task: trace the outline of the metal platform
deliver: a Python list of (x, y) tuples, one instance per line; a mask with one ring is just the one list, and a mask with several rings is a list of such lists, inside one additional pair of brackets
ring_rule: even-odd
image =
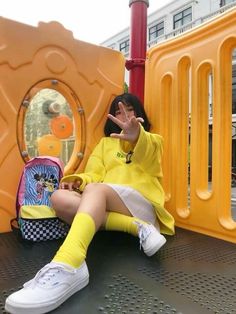
[[(124, 233), (100, 231), (95, 237), (89, 248), (87, 262), (90, 273), (90, 282), (88, 286), (73, 296), (52, 313), (71, 314), (79, 314), (107, 313), (111, 314), (128, 313), (139, 314), (143, 313), (188, 314), (201, 314), (210, 313), (231, 314), (236, 313), (236, 245), (209, 237), (177, 228), (176, 236), (167, 238), (167, 243), (155, 256), (148, 258), (139, 248), (138, 239)], [(19, 289), (22, 284), (33, 277), (35, 273), (51, 259), (62, 241), (52, 241), (35, 244), (20, 242), (13, 233), (0, 234), (0, 313), (6, 313), (4, 309), (5, 298), (14, 291)]]

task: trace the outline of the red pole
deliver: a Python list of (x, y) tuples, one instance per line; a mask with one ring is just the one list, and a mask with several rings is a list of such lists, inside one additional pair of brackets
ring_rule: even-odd
[(130, 71), (129, 80), (129, 92), (134, 94), (139, 97), (141, 101), (144, 101), (144, 88), (145, 66), (146, 55), (147, 39), (147, 9), (149, 5), (149, 0), (129, 0), (129, 6), (131, 9), (131, 16), (130, 39), (130, 60), (126, 60), (126, 68)]

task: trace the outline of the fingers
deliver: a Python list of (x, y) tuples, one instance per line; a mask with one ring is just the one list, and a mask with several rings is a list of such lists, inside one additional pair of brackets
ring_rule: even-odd
[[(116, 124), (117, 124), (122, 130), (124, 126), (124, 122), (123, 122), (112, 115), (110, 114), (108, 114), (108, 118), (111, 120)], [(137, 118), (134, 116), (129, 119), (128, 118), (126, 114), (127, 121), (130, 122), (128, 121), (135, 122), (133, 121), (138, 122), (139, 122), (143, 123), (144, 121), (144, 119), (140, 117), (137, 117)]]
[(125, 141), (133, 142), (132, 137), (131, 137), (128, 135), (123, 133), (117, 134), (118, 133), (114, 133), (110, 134), (110, 137), (118, 139)]
[(144, 119), (140, 117), (137, 117), (136, 120), (142, 123), (144, 123)]
[(74, 190), (73, 189), (73, 182), (63, 182), (61, 183), (60, 184), (60, 188), (62, 189), (66, 189), (70, 191)]
[(143, 122), (139, 120), (141, 119), (142, 121), (142, 118), (137, 118), (134, 116), (130, 118), (130, 124), (134, 127), (135, 126), (136, 128), (139, 124), (139, 122)]
[(116, 124), (122, 129), (123, 127), (123, 122), (118, 119), (112, 115), (110, 114), (108, 114), (108, 118), (111, 120)]
[(122, 120), (122, 121), (114, 116), (110, 114), (108, 114), (108, 118), (110, 119), (121, 128), (123, 128), (124, 124), (124, 122), (128, 122), (129, 120), (129, 118), (126, 109), (125, 111), (125, 107), (123, 103), (121, 102), (119, 102), (118, 105), (120, 112), (121, 115), (123, 119)]
[(138, 135), (138, 133), (136, 134), (127, 134), (123, 133), (117, 134), (118, 133), (113, 133), (109, 135), (111, 136), (110, 137), (119, 139), (125, 141), (129, 141), (131, 143), (136, 143)]
[(118, 102), (118, 106), (121, 112), (121, 116), (122, 114), (123, 118), (124, 116), (126, 121), (129, 120), (127, 113), (127, 110), (126, 112), (125, 107), (123, 103), (122, 102)]
[(67, 181), (60, 183), (60, 188), (62, 189), (66, 189), (70, 191), (78, 190), (81, 184), (81, 180), (77, 179), (73, 182), (65, 182)]
[(74, 181), (73, 186), (73, 190), (78, 190), (82, 182), (80, 179), (78, 179)]
[(124, 134), (123, 133), (117, 134), (119, 133), (112, 133), (111, 132), (110, 137), (119, 139), (123, 139), (124, 141)]

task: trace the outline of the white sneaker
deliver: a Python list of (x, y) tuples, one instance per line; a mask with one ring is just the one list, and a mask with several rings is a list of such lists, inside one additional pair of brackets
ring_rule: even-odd
[(72, 295), (86, 286), (89, 281), (89, 275), (87, 266), (84, 261), (80, 267), (76, 269), (68, 265), (52, 262), (42, 268), (33, 279), (25, 283), (22, 289), (10, 295), (6, 300), (5, 309), (8, 313), (17, 314), (42, 314), (51, 311), (60, 305)]
[(144, 251), (147, 256), (151, 256), (155, 254), (166, 242), (166, 240), (164, 236), (160, 234), (160, 232), (151, 224), (143, 224), (139, 222), (135, 222), (138, 226), (138, 233), (140, 241), (140, 248), (142, 247)]

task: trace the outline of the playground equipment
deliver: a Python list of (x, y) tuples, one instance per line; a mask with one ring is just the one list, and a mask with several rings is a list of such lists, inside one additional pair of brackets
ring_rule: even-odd
[[(213, 236), (236, 243), (236, 222), (232, 219), (231, 208), (231, 185), (232, 123), (232, 52), (236, 45), (235, 24), (236, 12), (235, 9), (173, 40), (168, 41), (153, 48), (148, 51), (146, 67), (145, 104), (155, 132), (162, 134), (165, 140), (164, 177), (163, 183), (166, 193), (166, 206), (176, 219), (176, 224), (181, 227)], [(213, 88), (212, 169), (212, 190), (208, 187), (209, 133), (209, 75), (213, 77)], [(190, 192), (188, 184), (188, 152), (190, 144)], [(191, 113), (190, 132), (189, 129), (189, 117)]]
[[(70, 147), (70, 155), (65, 167), (65, 173), (71, 173), (84, 166), (91, 151), (103, 133), (103, 127), (107, 112), (107, 107), (113, 97), (123, 92), (125, 59), (122, 54), (116, 51), (82, 42), (74, 39), (72, 33), (56, 22), (48, 23), (42, 23), (36, 28), (0, 17), (0, 36), (2, 44), (0, 54), (0, 97), (1, 101), (0, 112), (0, 176), (1, 180), (0, 187), (0, 232), (10, 231), (9, 221), (14, 216), (15, 198), (18, 180), (25, 161), (31, 157), (27, 148), (27, 136), (31, 137), (36, 129), (40, 129), (41, 135), (38, 134), (39, 153), (51, 152), (56, 156), (60, 151), (64, 140), (62, 138), (68, 136), (73, 132), (73, 147)], [(52, 91), (64, 96), (72, 117), (66, 119), (64, 113), (58, 114), (58, 105), (49, 107), (50, 114), (46, 114), (45, 97), (51, 98)], [(41, 103), (37, 97), (40, 92), (46, 90)], [(27, 120), (27, 114), (33, 111), (35, 115), (30, 115)], [(50, 129), (48, 134), (43, 132), (46, 128)], [(28, 127), (25, 127), (26, 120), (29, 121)], [(32, 132), (27, 133), (28, 128), (32, 128)], [(73, 131), (70, 127), (73, 122)]]
[(126, 61), (126, 68), (130, 71), (129, 76), (129, 92), (130, 92), (136, 95), (143, 101), (144, 99), (144, 88), (145, 66), (146, 55), (147, 39), (147, 9), (149, 5), (149, 0), (138, 1), (136, 0), (130, 0), (129, 5), (131, 9), (131, 14), (130, 37), (130, 59)]

